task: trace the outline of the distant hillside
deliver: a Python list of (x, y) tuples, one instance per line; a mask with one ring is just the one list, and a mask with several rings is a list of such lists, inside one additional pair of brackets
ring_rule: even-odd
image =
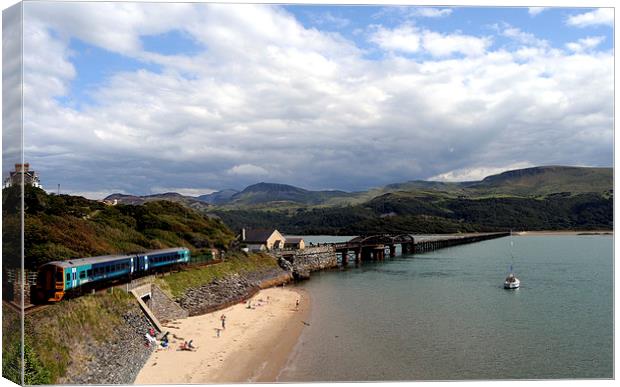
[(285, 184), (260, 183), (249, 186), (242, 191), (226, 190), (195, 198), (172, 193), (140, 197), (124, 195), (112, 195), (107, 198), (117, 198), (121, 203), (142, 204), (154, 200), (171, 200), (221, 218), (234, 230), (244, 227), (275, 227), (290, 234), (319, 233), (351, 234), (390, 231), (431, 232), (485, 231), (517, 229), (613, 229), (613, 168), (544, 166), (510, 171), (487, 177), (480, 181), (461, 182), (413, 181), (392, 184), (362, 192), (349, 193), (341, 191), (313, 191)]
[(148, 202), (164, 200), (182, 204), (198, 211), (205, 212), (210, 208), (210, 204), (204, 201), (194, 197), (182, 195), (177, 193), (171, 192), (167, 193), (142, 196), (127, 195), (118, 193), (107, 196), (104, 200), (111, 201), (117, 200), (118, 203), (132, 205), (141, 205)]
[(232, 189), (227, 189), (219, 191), (210, 194), (202, 195), (197, 197), (197, 199), (207, 203), (217, 205), (226, 203), (230, 201), (231, 197), (239, 192), (239, 191)]
[(550, 166), (511, 171), (485, 178), (481, 181), (456, 183), (417, 181), (393, 184), (368, 191), (340, 197), (340, 202), (336, 205), (316, 207), (299, 205), (297, 209), (273, 203), (270, 207), (259, 209), (251, 207), (226, 208), (222, 207), (212, 209), (233, 229), (241, 227), (264, 227), (275, 226), (281, 231), (293, 234), (335, 234), (348, 235), (379, 232), (401, 232), (437, 233), (523, 229), (532, 230), (613, 229), (613, 168), (587, 168)]
[(230, 197), (229, 204), (240, 205), (250, 205), (263, 204), (273, 202), (291, 202), (299, 204), (310, 205), (320, 204), (330, 199), (340, 197), (347, 197), (351, 194), (341, 191), (311, 191), (289, 185), (282, 184), (266, 183), (262, 182), (247, 187), (242, 191), (235, 194)]
[(512, 194), (522, 196), (537, 196), (555, 193), (569, 192), (573, 194), (591, 192), (603, 194), (613, 191), (613, 168), (605, 168), (569, 167), (561, 166), (543, 166), (510, 171), (487, 177), (479, 182), (468, 183), (464, 186), (467, 190), (487, 194)]
[[(169, 247), (184, 246), (190, 248), (193, 254), (200, 253), (210, 247), (228, 248), (236, 235), (218, 219), (213, 219), (182, 204), (169, 201), (149, 201), (140, 206), (119, 204), (114, 206), (107, 205), (101, 202), (68, 195), (48, 195), (45, 191), (26, 185), (24, 201), (26, 210), (25, 217), (25, 264), (28, 269), (49, 261), (99, 255), (129, 253)], [(18, 235), (19, 222), (15, 219), (15, 207), (19, 205), (18, 194), (13, 187), (3, 190), (3, 227), (7, 227), (7, 235)], [(20, 247), (18, 238), (3, 238), (3, 256), (6, 264), (18, 264)]]

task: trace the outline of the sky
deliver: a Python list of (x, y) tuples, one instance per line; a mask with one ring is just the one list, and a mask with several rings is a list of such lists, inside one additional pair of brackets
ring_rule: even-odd
[(23, 96), (24, 158), (40, 176), (44, 189), (82, 195), (99, 199), (116, 192), (141, 195), (173, 191), (194, 196), (228, 188), (240, 189), (261, 181), (290, 184), (309, 189), (363, 190), (391, 183), (419, 179), (452, 181), (477, 180), (501, 171), (541, 165), (613, 166), (613, 8), (576, 8), (257, 5), (186, 3), (119, 3), (26, 2), (23, 14)]

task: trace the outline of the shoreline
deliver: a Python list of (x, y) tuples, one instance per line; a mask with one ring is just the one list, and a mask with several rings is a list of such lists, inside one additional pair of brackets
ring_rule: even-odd
[[(287, 363), (308, 319), (310, 311), (310, 302), (308, 294), (299, 288), (279, 286), (261, 290), (250, 299), (254, 308), (247, 310), (247, 303), (243, 302), (221, 310), (172, 322), (164, 325), (169, 332), (170, 348), (153, 352), (138, 374), (133, 384), (203, 384), (222, 383), (275, 382), (278, 376)], [(191, 338), (197, 349), (191, 352), (178, 350), (180, 344)], [(226, 329), (221, 331), (218, 338), (216, 328), (220, 328), (220, 317), (224, 313), (226, 317)], [(295, 311), (295, 301), (300, 300), (299, 308)]]
[(585, 230), (581, 231), (565, 230), (567, 231), (561, 230), (556, 231), (550, 230), (544, 230), (542, 231), (525, 231), (513, 232), (513, 236), (538, 236), (571, 235), (577, 236), (592, 235), (614, 235), (614, 230)]

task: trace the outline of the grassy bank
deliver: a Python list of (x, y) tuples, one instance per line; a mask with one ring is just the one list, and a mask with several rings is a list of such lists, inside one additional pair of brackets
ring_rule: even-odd
[(2, 376), (7, 379), (13, 381), (14, 383), (21, 384), (21, 347), (20, 343), (21, 339), (21, 325), (19, 312), (8, 306), (3, 303), (2, 310)]
[[(103, 294), (89, 295), (66, 301), (50, 306), (44, 310), (27, 316), (25, 322), (26, 349), (31, 349), (33, 367), (30, 383), (34, 384), (41, 384), (58, 383), (62, 377), (66, 375), (69, 367), (80, 369), (91, 359), (81, 349), (101, 342), (111, 336), (122, 322), (122, 315), (132, 307), (136, 307), (131, 296), (121, 291), (116, 291), (111, 294)], [(30, 381), (27, 377), (26, 384)]]
[(157, 279), (156, 281), (159, 287), (169, 295), (174, 298), (182, 296), (187, 289), (198, 287), (209, 283), (218, 278), (222, 278), (234, 274), (241, 274), (249, 272), (269, 269), (278, 267), (277, 262), (273, 257), (263, 253), (254, 253), (248, 254), (241, 252), (228, 254), (222, 263), (206, 266), (194, 268), (188, 268), (182, 271)]

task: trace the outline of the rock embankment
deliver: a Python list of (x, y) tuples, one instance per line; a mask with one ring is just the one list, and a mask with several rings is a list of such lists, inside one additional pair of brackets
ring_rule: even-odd
[(330, 246), (322, 246), (320, 247), (309, 247), (302, 250), (284, 250), (276, 251), (272, 254), (278, 259), (278, 263), (282, 269), (291, 272), (294, 278), (297, 280), (309, 279), (311, 272), (339, 266), (338, 265), (337, 258), (335, 250)]
[(79, 365), (68, 367), (67, 373), (58, 384), (75, 384), (79, 385), (90, 384), (132, 384), (154, 348), (145, 346), (144, 334), (151, 328), (150, 322), (137, 307), (122, 315), (122, 320), (115, 331), (110, 333), (109, 338), (101, 342), (97, 342), (90, 335), (85, 343), (75, 350), (74, 359), (85, 359), (86, 361)]
[(260, 289), (270, 286), (274, 286), (291, 281), (291, 274), (286, 272), (279, 268), (267, 269), (269, 270), (251, 272), (231, 275), (223, 278), (217, 279), (205, 285), (195, 288), (188, 289), (184, 294), (175, 300), (183, 309), (187, 310), (190, 316), (200, 315), (228, 307), (237, 303), (242, 302), (256, 294)]

